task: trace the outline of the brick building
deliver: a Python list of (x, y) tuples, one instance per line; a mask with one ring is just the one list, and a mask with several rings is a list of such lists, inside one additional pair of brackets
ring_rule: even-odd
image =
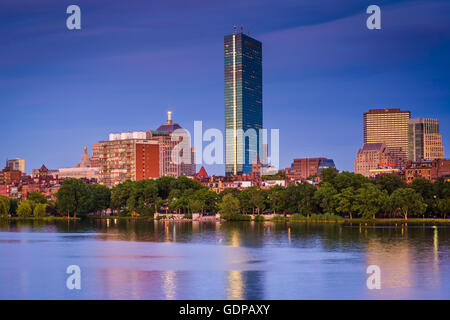
[(305, 180), (312, 176), (316, 175), (320, 175), (321, 171), (326, 168), (335, 168), (334, 160), (320, 157), (318, 158), (304, 158), (294, 159), (292, 164), (290, 170), (286, 170), (286, 174), (291, 180), (298, 181)]

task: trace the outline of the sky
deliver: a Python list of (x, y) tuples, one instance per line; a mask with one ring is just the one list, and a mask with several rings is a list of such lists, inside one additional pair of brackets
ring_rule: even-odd
[[(233, 25), (244, 25), (244, 31), (263, 43), (263, 124), (266, 129), (280, 129), (280, 168), (288, 167), (294, 158), (321, 156), (334, 159), (338, 169), (353, 171), (355, 154), (363, 142), (362, 113), (372, 108), (398, 108), (411, 111), (413, 117), (438, 118), (447, 159), (450, 145), (450, 2), (434, 0), (413, 1), (361, 0), (241, 0), (237, 1), (163, 0), (1, 0), (0, 9), (0, 161), (17, 157), (26, 159), (26, 172), (45, 164), (49, 168), (71, 167), (80, 162), (83, 147), (107, 139), (110, 132), (134, 131), (154, 129), (166, 121), (169, 101), (173, 114), (173, 120), (192, 132), (194, 120), (203, 120), (203, 129), (224, 127), (223, 36), (233, 33)], [(66, 7), (76, 3), (81, 9), (81, 30), (68, 30), (66, 26)], [(373, 3), (381, 7), (381, 30), (368, 30), (366, 8)], [(223, 166), (205, 166), (209, 174), (224, 174)]]

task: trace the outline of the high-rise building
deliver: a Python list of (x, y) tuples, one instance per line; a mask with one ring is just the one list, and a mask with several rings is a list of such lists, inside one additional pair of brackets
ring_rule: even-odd
[(444, 148), (442, 145), (442, 138), (439, 132), (439, 120), (426, 118), (415, 118), (409, 120), (409, 160), (414, 161), (432, 160), (444, 158)]
[(100, 147), (98, 143), (92, 145), (92, 155), (90, 159), (91, 161), (91, 166), (94, 167), (99, 167), (99, 161)]
[(262, 43), (243, 33), (241, 27), (241, 33), (236, 33), (236, 27), (234, 33), (224, 37), (224, 68), (225, 86), (224, 90), (225, 102), (225, 175), (232, 175), (251, 174), (252, 164), (257, 157), (262, 158), (261, 153), (260, 131), (263, 125), (262, 100)]
[(408, 158), (408, 133), (409, 127), (410, 111), (402, 111), (399, 109), (372, 109), (364, 113), (364, 144), (373, 143), (384, 143), (391, 153), (395, 160), (396, 166), (400, 168), (405, 166)]
[(159, 145), (157, 141), (147, 139), (135, 138), (124, 136), (124, 139), (116, 139), (108, 141), (103, 141), (99, 142), (100, 149), (99, 160), (100, 165), (99, 170), (99, 182), (108, 186), (113, 186), (128, 180), (134, 181), (159, 177)]
[(384, 143), (368, 143), (363, 145), (363, 147), (359, 149), (356, 155), (355, 166), (355, 173), (363, 175), (367, 177), (375, 177), (379, 173), (384, 172), (382, 167), (395, 167), (394, 159), (389, 150)]
[(7, 162), (6, 167), (10, 168), (12, 170), (17, 170), (23, 172), (21, 173), (25, 173), (25, 161), (26, 160), (17, 158), (18, 159), (13, 159), (7, 160)]

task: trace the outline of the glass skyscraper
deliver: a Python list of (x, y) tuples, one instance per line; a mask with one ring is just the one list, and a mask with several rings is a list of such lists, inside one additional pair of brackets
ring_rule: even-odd
[(234, 31), (233, 35), (224, 36), (224, 68), (225, 86), (224, 90), (225, 100), (225, 175), (238, 175), (251, 173), (253, 163), (257, 158), (261, 159), (262, 143), (260, 132), (263, 123), (262, 108), (262, 43), (245, 34)]

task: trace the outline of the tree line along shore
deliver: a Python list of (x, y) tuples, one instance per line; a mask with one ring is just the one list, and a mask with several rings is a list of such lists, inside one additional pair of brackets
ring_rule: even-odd
[(434, 182), (418, 177), (410, 184), (406, 184), (402, 177), (392, 174), (383, 174), (374, 179), (370, 179), (358, 174), (347, 172), (339, 172), (334, 168), (323, 169), (321, 176), (321, 181), (318, 185), (302, 182), (287, 187), (275, 186), (269, 189), (251, 187), (241, 190), (234, 188), (228, 188), (218, 194), (194, 180), (187, 177), (164, 177), (150, 180), (126, 181), (112, 188), (96, 184), (86, 184), (76, 179), (65, 180), (56, 195), (56, 200), (47, 200), (44, 195), (36, 192), (30, 194), (27, 200), (21, 200), (0, 196), (0, 218), (23, 219), (79, 218), (104, 216), (106, 212), (118, 218), (153, 218), (154, 213), (158, 213), (158, 220), (170, 214), (180, 214), (189, 220), (193, 214), (214, 215), (219, 212), (222, 219), (240, 221), (265, 221), (264, 215), (270, 214), (273, 221), (325, 221), (335, 222), (352, 221), (356, 222), (379, 221), (395, 223), (410, 218), (433, 219), (447, 222), (447, 216), (450, 212), (450, 182), (440, 179)]

